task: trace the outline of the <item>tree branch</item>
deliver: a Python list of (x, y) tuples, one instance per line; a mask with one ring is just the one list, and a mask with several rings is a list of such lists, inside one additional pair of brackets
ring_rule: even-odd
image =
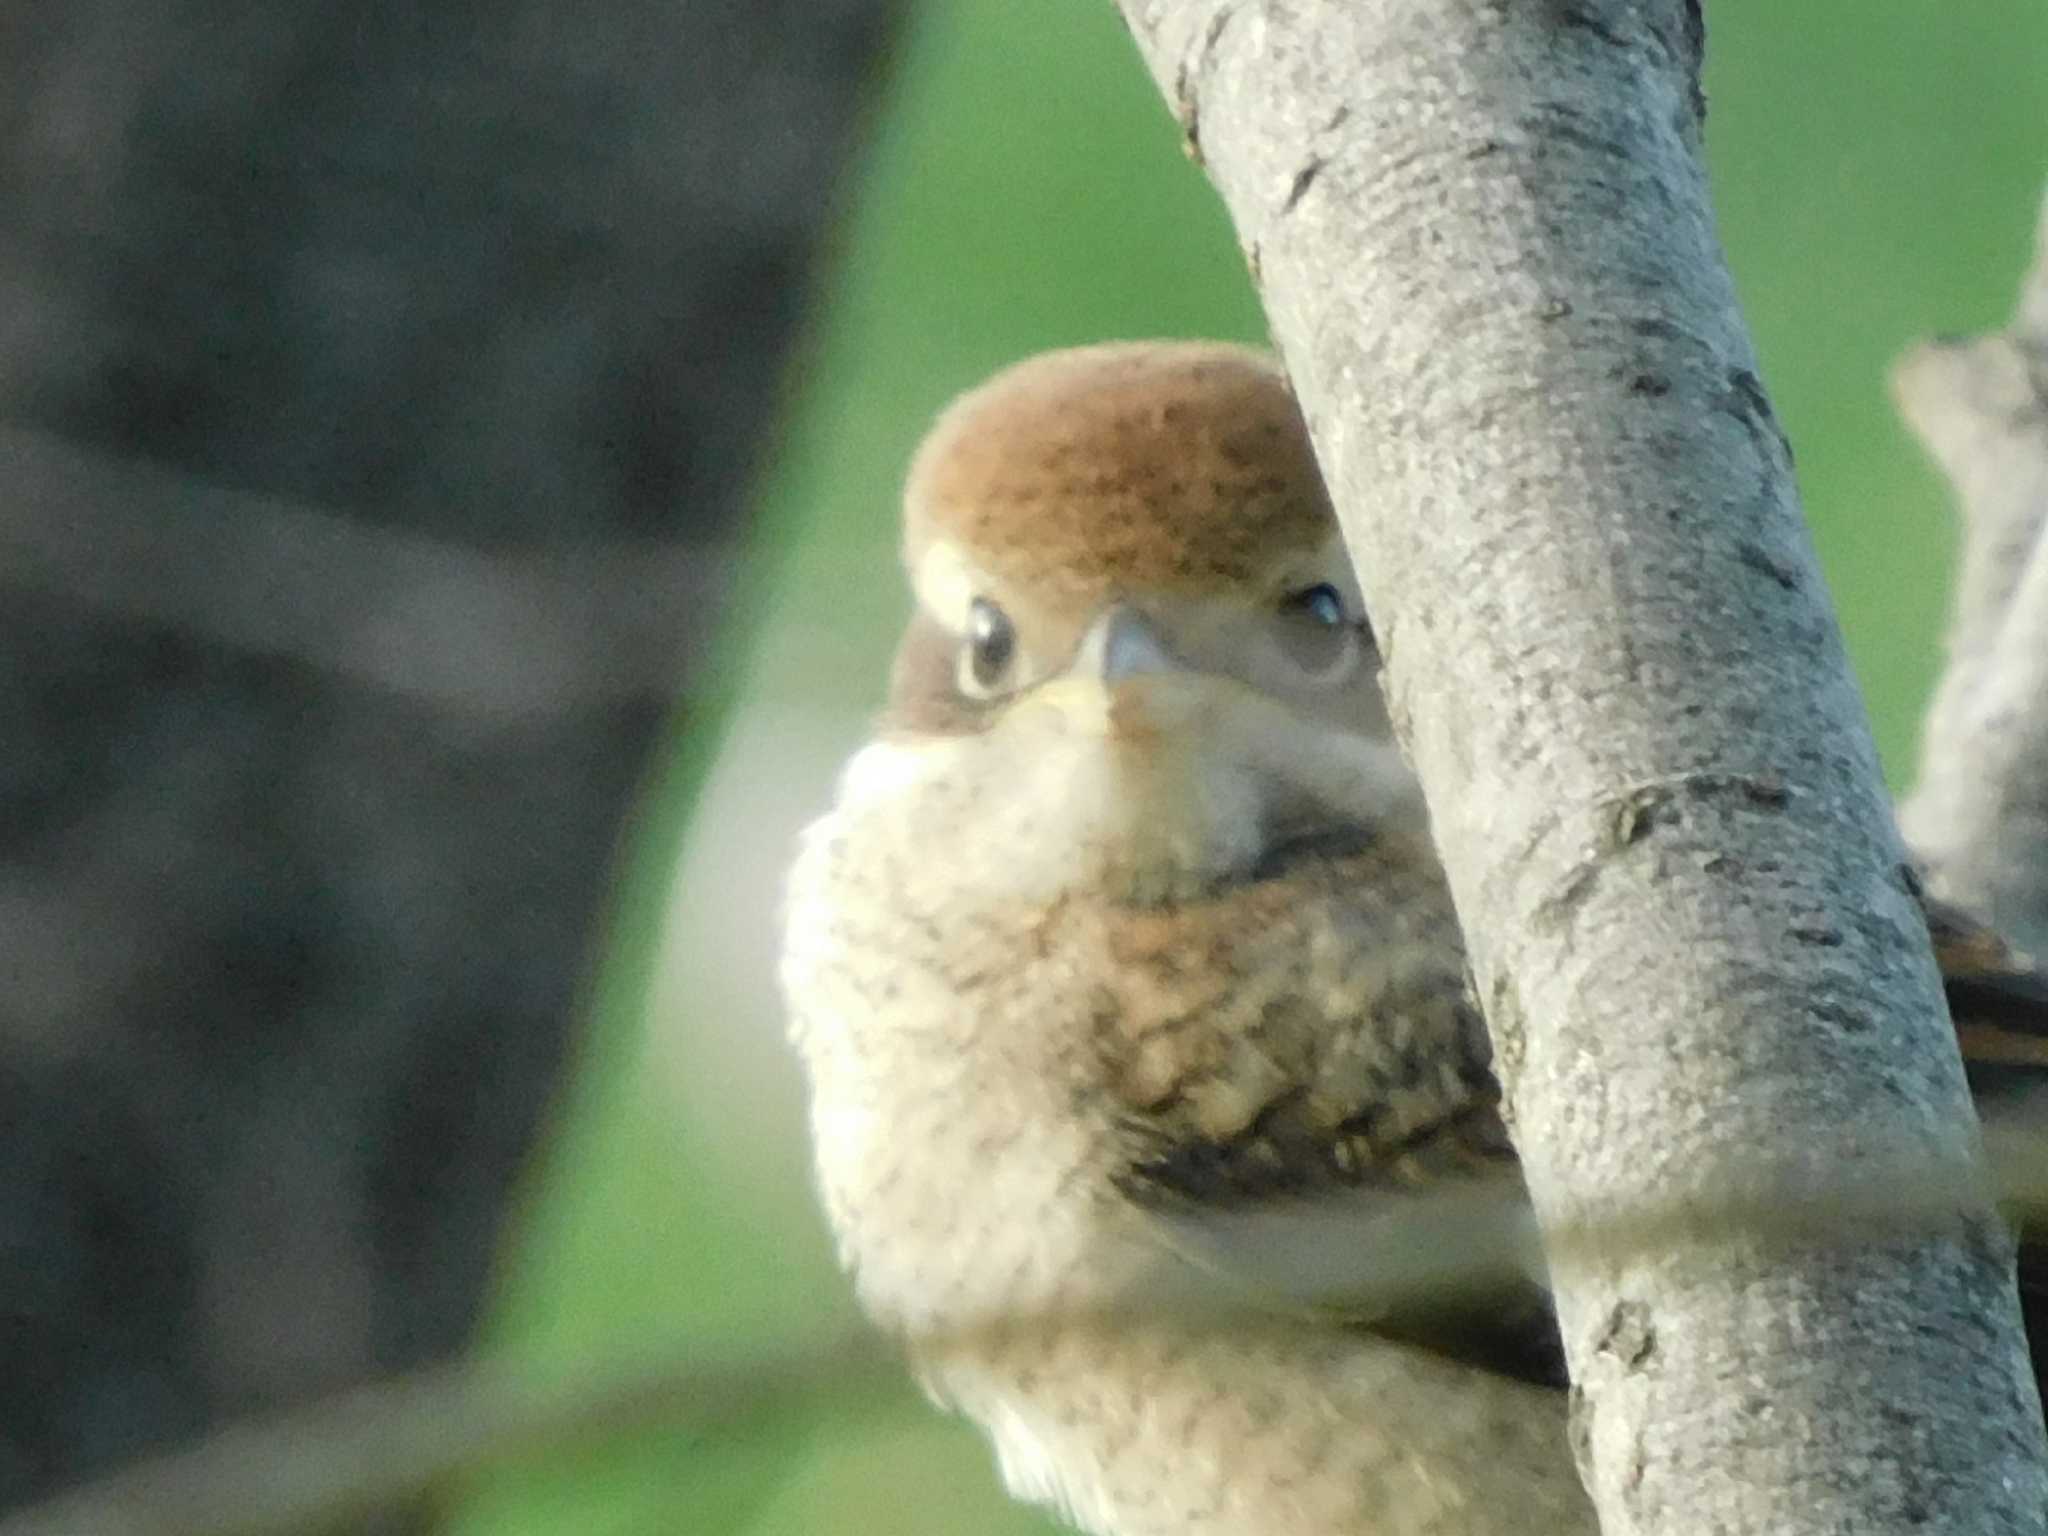
[(2048, 954), (2048, 536), (2048, 203), (2044, 203), (2036, 260), (2010, 328), (1974, 340), (1925, 342), (1903, 357), (1892, 379), (1900, 411), (1951, 481), (1963, 512), (1963, 561), (1951, 629), (1949, 665), (1926, 723), (1919, 785), (1903, 810), (1904, 825), (1942, 893), (1978, 909), (2037, 957)]
[(1700, 10), (1682, 0), (1296, 0), (1120, 0), (1142, 52), (1230, 208), (1315, 438), (1382, 640), (1396, 722), (1425, 784), (1541, 1220), (1555, 1230), (1674, 1200), (1814, 1199), (1905, 1157), (1953, 1183), (1953, 1218), (1936, 1234), (1863, 1244), (1722, 1237), (1651, 1253), (1577, 1249), (1553, 1255), (1562, 1324), (1577, 1386), (1574, 1444), (1606, 1529), (1785, 1532), (2037, 1530), (2048, 1495), (2039, 1412), (2012, 1297), (2009, 1246), (1989, 1213), (1968, 1099), (1867, 728), (1802, 523), (1785, 442), (1765, 396), (1716, 239), (1700, 157)]
[(461, 1361), (355, 1389), (286, 1415), (230, 1426), (197, 1443), (0, 1519), (0, 1536), (300, 1536), (361, 1527), (371, 1515), (429, 1494), (448, 1492), (466, 1476), (583, 1447), (647, 1426), (731, 1434), (765, 1417), (855, 1403), (871, 1409), (877, 1385), (896, 1375), (894, 1355), (880, 1341), (862, 1337), (799, 1340), (782, 1349), (705, 1350), (547, 1381), (501, 1366)]

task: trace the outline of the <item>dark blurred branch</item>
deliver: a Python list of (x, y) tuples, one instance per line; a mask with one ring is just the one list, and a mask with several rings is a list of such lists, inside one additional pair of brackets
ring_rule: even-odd
[(165, 627), (249, 654), (299, 662), (484, 726), (545, 719), (594, 703), (667, 698), (676, 685), (678, 662), (698, 654), (736, 570), (728, 547), (632, 538), (535, 551), (495, 551), (298, 505), (76, 451), (57, 438), (0, 428), (0, 475), (19, 497), (0, 504), (0, 565), (20, 587), (112, 619)]
[(225, 1430), (191, 1450), (143, 1465), (0, 1523), (0, 1536), (310, 1536), (362, 1520), (395, 1503), (450, 1488), (468, 1475), (656, 1424), (672, 1429), (732, 1434), (762, 1415), (792, 1413), (858, 1390), (870, 1408), (878, 1378), (896, 1373), (892, 1356), (877, 1340), (845, 1340), (725, 1356), (706, 1353), (548, 1382), (494, 1368), (454, 1366), (360, 1389), (274, 1423), (253, 1423)]
[[(840, 1407), (867, 1416), (902, 1371), (895, 1346), (865, 1333), (729, 1351), (700, 1351), (547, 1381), (493, 1364), (452, 1364), (367, 1387), (277, 1419), (247, 1422), (0, 1521), (0, 1536), (311, 1536), (358, 1523), (393, 1505), (450, 1489), (486, 1469), (544, 1459), (646, 1426), (726, 1436), (746, 1433), (768, 1417)], [(1698, 1254), (1736, 1243), (1841, 1248), (1946, 1230), (1954, 1220), (1955, 1188), (1903, 1142), (1876, 1165), (1814, 1190), (1731, 1190), (1715, 1203), (1677, 1202), (1554, 1233), (1555, 1251), (1581, 1260)], [(1279, 1280), (1278, 1292), (1330, 1298), (1329, 1275), (1344, 1275), (1346, 1304), (1362, 1317), (1416, 1310), (1517, 1258), (1521, 1241), (1519, 1189), (1479, 1184), (1417, 1197), (1348, 1228), (1311, 1215), (1324, 1229), (1320, 1273)], [(1243, 1330), (1272, 1321), (1276, 1304), (1251, 1307), (1236, 1284), (1220, 1282), (1211, 1290), (1155, 1289), (1089, 1315), (1061, 1313), (1057, 1327), (1171, 1315)], [(2048, 1142), (2017, 1119), (1994, 1131), (1992, 1150), (2006, 1202), (2033, 1223), (2048, 1209)], [(1029, 1317), (1008, 1314), (985, 1324), (1006, 1334), (1033, 1325)], [(951, 1339), (927, 1335), (927, 1346), (964, 1341), (973, 1329)]]
[(451, 1355), (468, 1339), (512, 1189), (556, 1082), (628, 809), (679, 693), (687, 705), (743, 539), (744, 505), (892, 8), (881, 0), (321, 7), (86, 0), (62, 7), (0, 6), (0, 976), (0, 1380), (0, 1508), (239, 1415)]

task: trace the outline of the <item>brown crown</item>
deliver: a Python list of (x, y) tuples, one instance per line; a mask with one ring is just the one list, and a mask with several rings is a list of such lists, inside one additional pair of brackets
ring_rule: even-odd
[(940, 417), (913, 460), (905, 493), (905, 554), (912, 567), (933, 540), (951, 540), (998, 579), (1037, 586), (1221, 586), (1245, 580), (1271, 566), (1275, 554), (1320, 544), (1336, 526), (1298, 408), (1277, 363), (1259, 351), (1217, 342), (1151, 341), (1105, 344), (1050, 353), (1016, 364), (954, 402)]

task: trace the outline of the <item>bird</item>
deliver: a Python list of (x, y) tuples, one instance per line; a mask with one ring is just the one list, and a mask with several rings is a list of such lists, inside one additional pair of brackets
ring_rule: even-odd
[[(1563, 1361), (1461, 935), (1417, 783), (1388, 722), (1375, 635), (1294, 395), (1270, 354), (1230, 343), (1150, 340), (1071, 347), (1016, 363), (947, 407), (915, 453), (903, 489), (902, 557), (913, 601), (874, 732), (845, 765), (831, 809), (804, 832), (786, 893), (781, 977), (791, 1037), (806, 1074), (818, 1190), (860, 1304), (903, 1343), (927, 1392), (984, 1427), (1010, 1490), (1101, 1536), (1588, 1531), (1595, 1528), (1565, 1445)], [(1959, 1010), (1969, 1002), (1978, 1053), (1998, 1071), (2040, 1067), (2048, 993), (2030, 964), (1977, 921), (1928, 899), (1929, 925)]]

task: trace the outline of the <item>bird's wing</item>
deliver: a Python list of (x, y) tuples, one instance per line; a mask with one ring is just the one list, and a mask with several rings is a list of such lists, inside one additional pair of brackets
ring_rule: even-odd
[(1502, 1123), (1486, 1033), (1466, 986), (1462, 945), (1433, 860), (1384, 839), (1333, 857), (1328, 848), (1196, 901), (1106, 913), (1111, 983), (1100, 1009), (1102, 1038), (1128, 1139), (1118, 1187), (1150, 1217), (1167, 1248), (1258, 1306), (1316, 1313), (1403, 1336), (1519, 1378), (1562, 1379), (1518, 1166)]
[(1922, 900), (1965, 1065), (1985, 1133), (1991, 1164), (2019, 1233), (2018, 1285), (2036, 1377), (2048, 1380), (2048, 973), (1964, 909), (1924, 896)]
[(2048, 1083), (2048, 977), (2031, 958), (2014, 949), (2001, 935), (1960, 907), (1923, 896), (1922, 901), (1962, 1053), (1979, 1092), (2008, 1085), (2025, 1088)]
[[(1178, 987), (1153, 1012), (1116, 1005), (1117, 1040), (1132, 1053), (1132, 1154), (1121, 1183), (1176, 1253), (1268, 1305), (1334, 1313), (1520, 1379), (1562, 1383), (1562, 1361), (1519, 1167), (1504, 1130), (1484, 1030), (1462, 979), (1462, 946), (1443, 940), (1450, 912), (1421, 889), (1401, 891), (1400, 871), (1351, 860), (1321, 862), (1229, 895), (1193, 922), (1185, 907), (1157, 930), (1162, 951), (1171, 932)], [(2014, 1201), (2022, 1232), (2020, 1286), (2039, 1369), (2048, 1365), (2048, 1174), (2048, 1016), (2048, 976), (1960, 909), (1927, 900), (1927, 916), (1960, 1042), (2001, 1173), (2038, 1197)], [(1126, 966), (1146, 948), (1142, 921), (1118, 934)]]

